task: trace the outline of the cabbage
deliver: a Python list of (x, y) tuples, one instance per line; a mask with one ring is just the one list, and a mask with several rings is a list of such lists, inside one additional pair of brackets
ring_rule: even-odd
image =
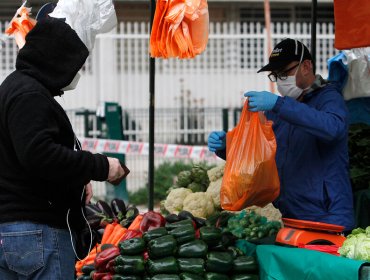
[(344, 242), (340, 248), (339, 247), (338, 253), (343, 256), (352, 259), (370, 261), (370, 225), (365, 230), (361, 228), (354, 229)]

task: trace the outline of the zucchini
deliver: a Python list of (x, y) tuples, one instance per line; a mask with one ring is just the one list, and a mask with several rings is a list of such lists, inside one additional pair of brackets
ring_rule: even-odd
[(207, 244), (204, 241), (200, 240), (194, 240), (179, 246), (177, 254), (179, 258), (202, 258), (206, 256), (207, 254), (208, 248)]
[(180, 271), (185, 272), (194, 273), (198, 275), (200, 274), (201, 275), (205, 273), (205, 263), (203, 259), (201, 258), (178, 258), (177, 260)]

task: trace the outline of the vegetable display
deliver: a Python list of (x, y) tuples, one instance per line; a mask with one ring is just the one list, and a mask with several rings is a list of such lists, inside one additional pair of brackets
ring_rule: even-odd
[(358, 228), (354, 229), (347, 237), (342, 246), (339, 248), (338, 253), (343, 256), (351, 259), (362, 260), (370, 262), (370, 225), (366, 229)]

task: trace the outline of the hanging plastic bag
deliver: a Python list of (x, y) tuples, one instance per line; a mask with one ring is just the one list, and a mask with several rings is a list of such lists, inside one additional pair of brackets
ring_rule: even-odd
[(79, 37), (90, 51), (94, 48), (95, 39), (97, 34), (106, 33), (112, 30), (117, 24), (117, 18), (112, 0), (59, 0), (56, 7), (53, 12), (48, 15), (55, 18), (65, 18), (67, 24), (68, 24), (75, 30)]
[(345, 100), (363, 97), (370, 97), (370, 47), (366, 48), (361, 48), (344, 51), (346, 57), (346, 61), (348, 68), (348, 79), (343, 89), (343, 96)]
[(169, 58), (173, 57), (184, 58), (192, 58), (201, 53), (205, 50), (208, 42), (209, 28), (209, 22), (208, 5), (206, 0), (157, 0), (156, 9), (150, 39), (150, 52), (152, 57), (156, 57)]
[(237, 211), (253, 205), (263, 207), (277, 198), (280, 190), (280, 184), (275, 160), (276, 148), (276, 140), (272, 128), (272, 122), (267, 120), (263, 114), (249, 112), (247, 108), (249, 102), (245, 102), (239, 123), (232, 131), (227, 133), (226, 144), (227, 157), (220, 195), (221, 204), (222, 208), (226, 210)]
[(31, 8), (24, 7), (27, 2), (26, 0), (17, 11), (15, 15), (11, 21), (8, 27), (5, 32), (6, 34), (10, 35), (14, 35), (16, 43), (20, 50), (25, 44), (25, 38), (29, 31), (33, 29), (33, 28), (36, 24), (36, 20), (30, 17)]

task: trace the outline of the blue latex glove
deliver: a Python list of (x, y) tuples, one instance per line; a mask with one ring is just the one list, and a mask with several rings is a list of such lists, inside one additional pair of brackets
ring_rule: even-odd
[(248, 110), (252, 112), (265, 111), (267, 111), (272, 110), (275, 105), (277, 101), (278, 97), (277, 95), (267, 91), (259, 91), (261, 92), (255, 91), (249, 91), (244, 94), (245, 97), (248, 97)]
[(208, 147), (211, 152), (215, 152), (218, 150), (222, 150), (226, 148), (226, 132), (222, 131), (214, 131), (212, 132), (211, 132), (208, 138)]

